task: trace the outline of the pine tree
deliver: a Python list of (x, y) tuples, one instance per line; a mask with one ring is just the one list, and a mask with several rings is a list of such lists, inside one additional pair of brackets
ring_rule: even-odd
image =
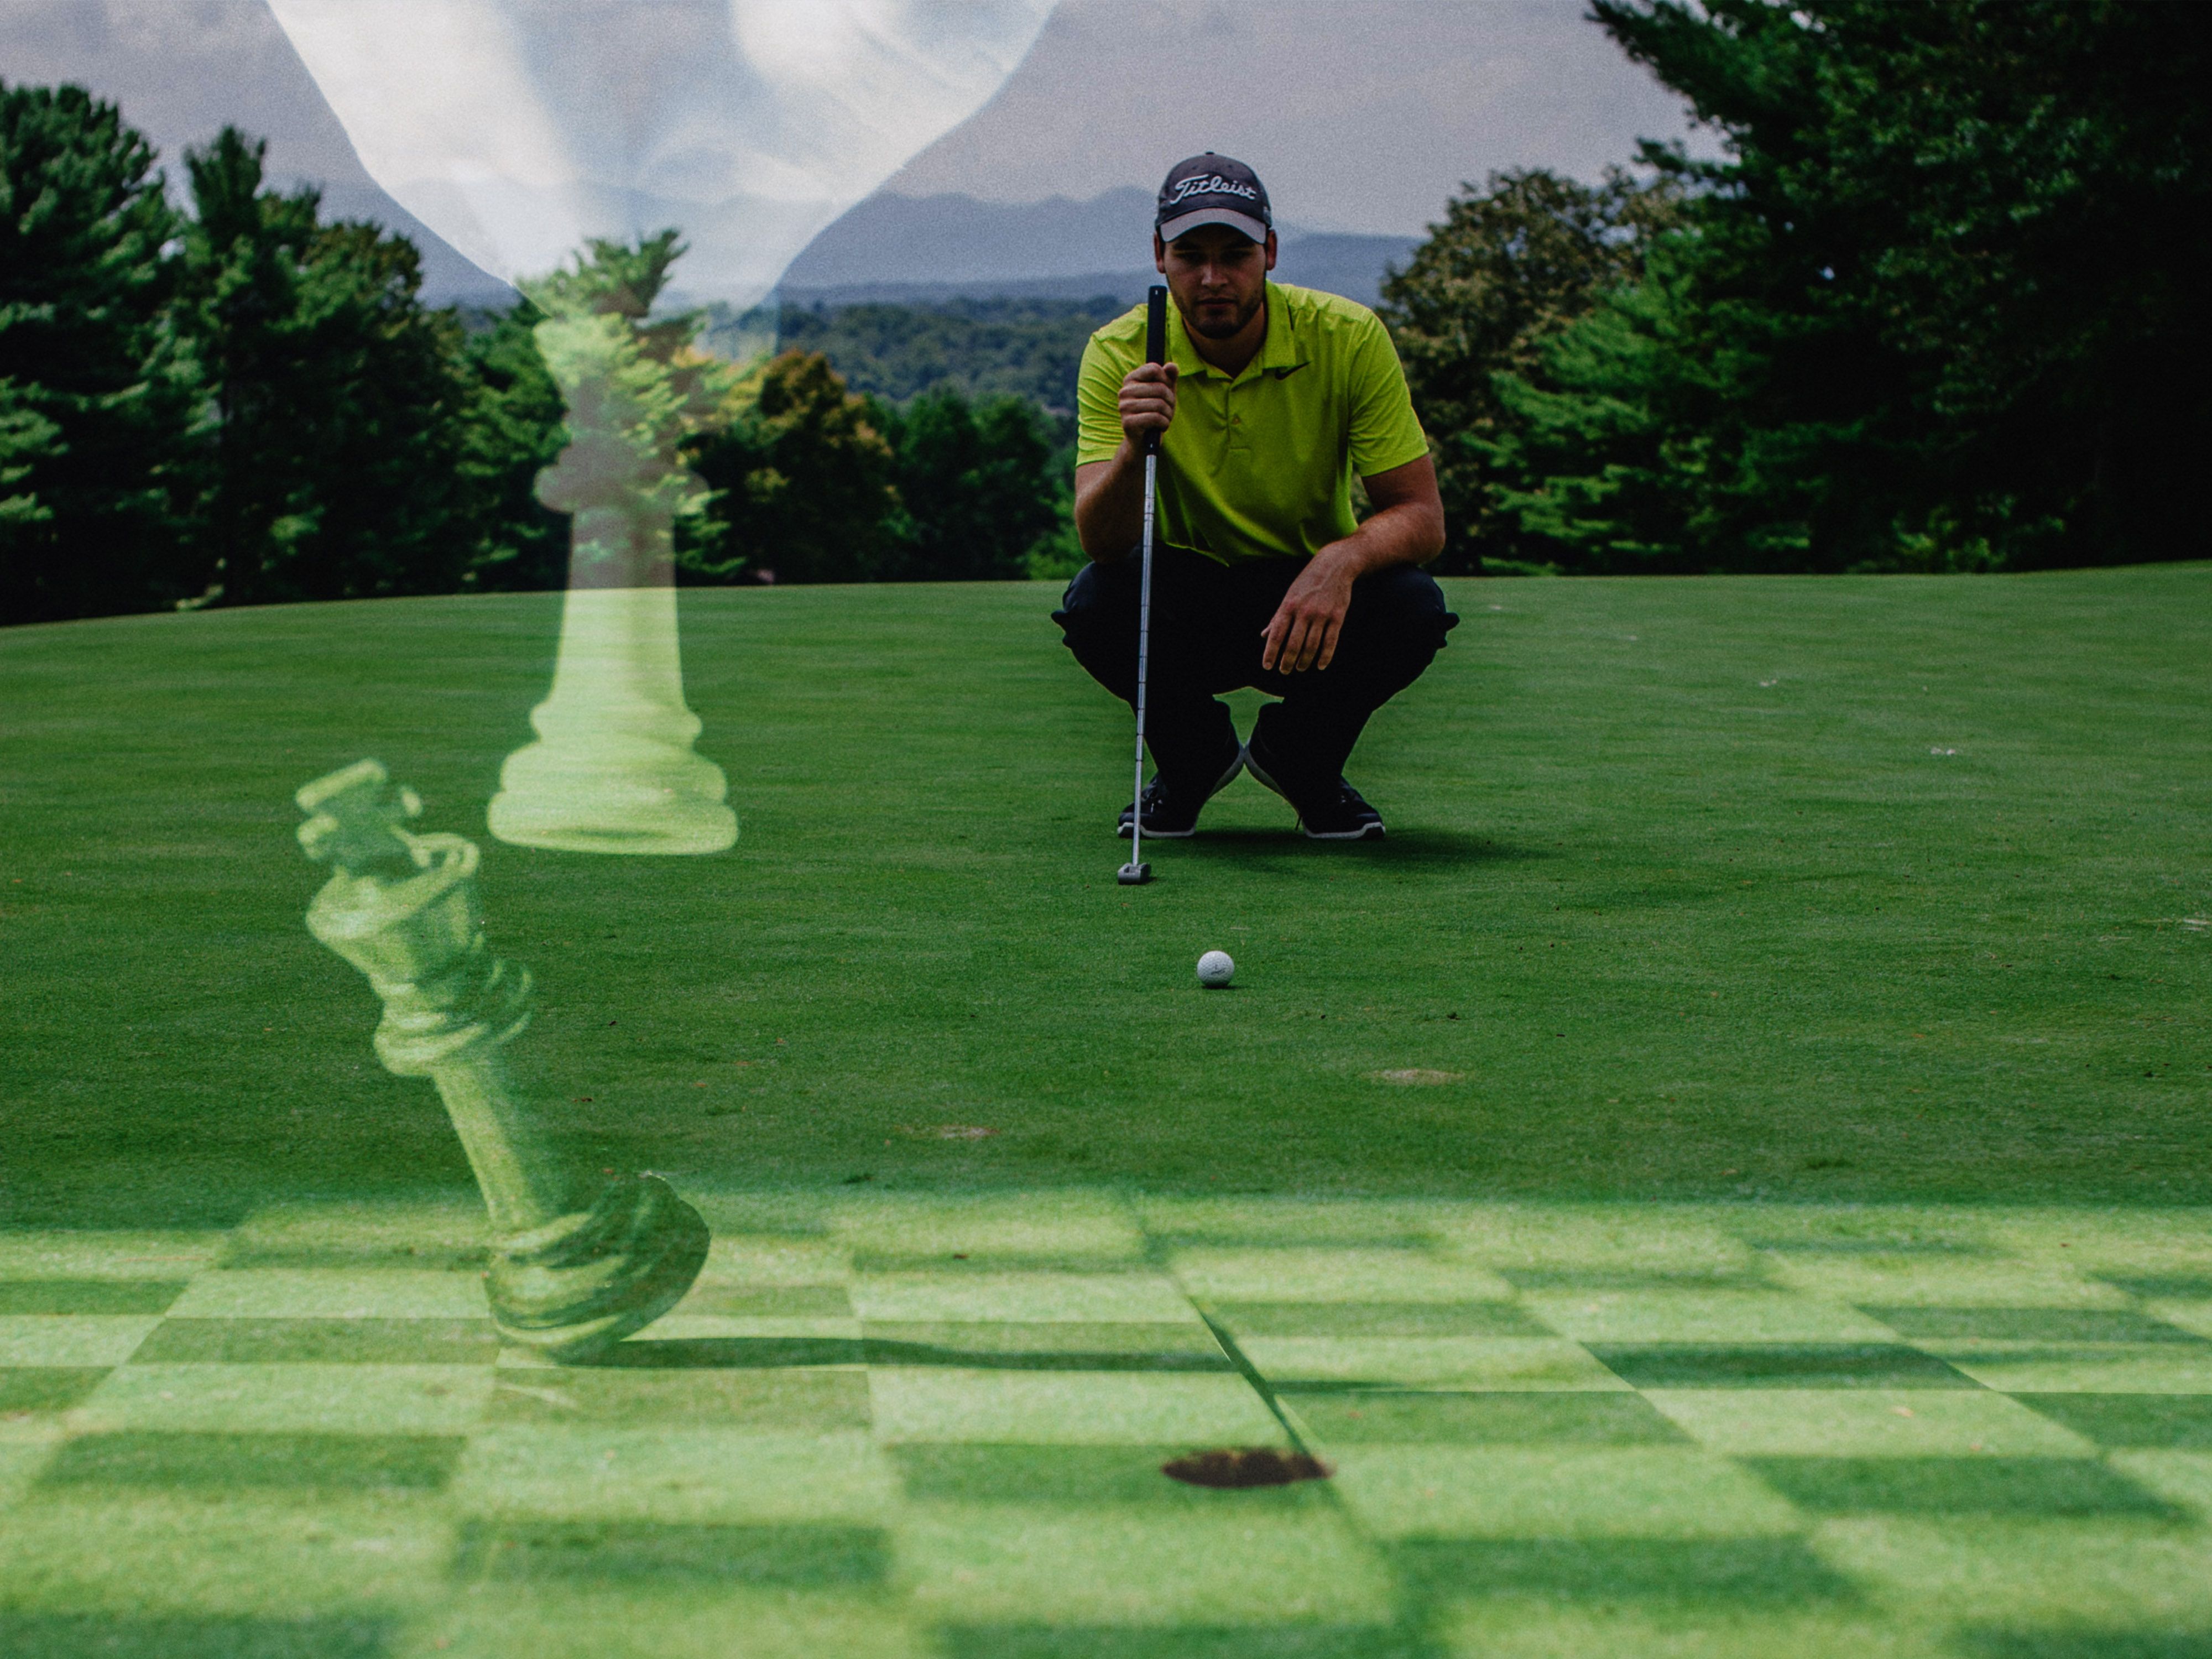
[(166, 250), (179, 229), (148, 142), (125, 125), (117, 110), (76, 87), (0, 88), (0, 622), (32, 621), (165, 607), (200, 590), (182, 526), (192, 385), (166, 319), (174, 264)]
[(207, 392), (201, 526), (213, 581), (223, 605), (454, 591), (479, 538), (480, 505), (464, 468), (464, 423), (471, 389), (459, 368), (461, 335), (458, 318), (420, 305), (418, 255), (411, 244), (364, 223), (322, 223), (317, 191), (278, 192), (264, 188), (264, 144), (227, 128), (209, 149), (186, 154), (196, 218), (185, 234), (179, 324), (197, 356)]

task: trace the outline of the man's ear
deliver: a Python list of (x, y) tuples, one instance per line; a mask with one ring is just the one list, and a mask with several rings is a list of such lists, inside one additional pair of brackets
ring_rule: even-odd
[(1276, 234), (1272, 228), (1267, 232), (1264, 245), (1265, 269), (1270, 272), (1276, 267), (1278, 254), (1278, 239)]
[(1156, 230), (1152, 239), (1154, 246), (1156, 270), (1164, 275), (1165, 274), (1165, 260), (1166, 246)]

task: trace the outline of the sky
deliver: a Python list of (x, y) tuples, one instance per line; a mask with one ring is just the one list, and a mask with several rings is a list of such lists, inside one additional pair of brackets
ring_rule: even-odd
[[(1458, 185), (1500, 167), (1542, 165), (1586, 179), (1632, 155), (1638, 137), (1679, 138), (1688, 133), (1682, 106), (1582, 16), (1583, 0), (1061, 0), (997, 94), (890, 175), (882, 188), (911, 196), (956, 191), (1001, 204), (1090, 196), (1133, 183), (1151, 190), (1176, 158), (1208, 148), (1239, 156), (1261, 172), (1282, 220), (1311, 228), (1418, 235)], [(271, 174), (323, 185), (331, 209), (410, 227), (386, 202), (265, 0), (0, 0), (0, 79), (15, 83), (74, 80), (111, 99), (161, 148), (173, 179), (182, 145), (205, 142), (227, 121), (269, 139)], [(558, 3), (605, 9), (702, 3), (704, 0), (501, 0), (521, 9)], [(980, 0), (900, 0), (950, 15)], [(392, 5), (488, 4), (491, 0), (381, 0)], [(862, 11), (895, 0), (845, 0)]]

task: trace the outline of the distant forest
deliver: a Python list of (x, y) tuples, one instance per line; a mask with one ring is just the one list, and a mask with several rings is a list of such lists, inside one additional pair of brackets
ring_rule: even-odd
[[(2212, 6), (2089, 0), (1592, 0), (1592, 17), (1718, 135), (1717, 159), (1651, 144), (1599, 182), (1520, 169), (1463, 188), (1382, 295), (1444, 488), (1451, 538), (1438, 568), (1455, 572), (1991, 571), (2206, 556), (2199, 474), (2212, 439)], [(370, 224), (325, 221), (315, 191), (270, 187), (258, 142), (234, 131), (181, 158), (183, 206), (123, 113), (77, 88), (0, 88), (0, 623), (167, 608), (558, 586), (566, 577), (568, 525), (537, 501), (534, 482), (566, 442), (560, 398), (533, 343), (533, 307), (470, 319), (422, 302), (416, 249)], [(1069, 514), (1073, 379), (1085, 335), (1122, 307), (1105, 298), (786, 308), (776, 356), (684, 456), (708, 487), (678, 528), (684, 580), (963, 580), (1063, 574), (1080, 563)], [(747, 319), (701, 316), (703, 338), (742, 337)]]
[(1043, 299), (955, 299), (923, 305), (867, 303), (829, 307), (783, 306), (778, 314), (778, 337), (782, 349), (822, 352), (854, 391), (896, 401), (951, 386), (969, 398), (1020, 397), (1057, 416), (1073, 412), (1078, 368), (1087, 337), (1098, 326), (1128, 310), (1127, 303), (1103, 295), (1091, 301)]

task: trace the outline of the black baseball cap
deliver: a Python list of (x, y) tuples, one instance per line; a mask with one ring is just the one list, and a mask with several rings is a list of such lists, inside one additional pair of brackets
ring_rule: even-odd
[(1252, 169), (1242, 162), (1209, 151), (1179, 162), (1169, 172), (1158, 194), (1154, 230), (1164, 242), (1170, 242), (1194, 227), (1215, 222), (1233, 228), (1257, 242), (1264, 242), (1272, 228), (1271, 210), (1266, 189)]

